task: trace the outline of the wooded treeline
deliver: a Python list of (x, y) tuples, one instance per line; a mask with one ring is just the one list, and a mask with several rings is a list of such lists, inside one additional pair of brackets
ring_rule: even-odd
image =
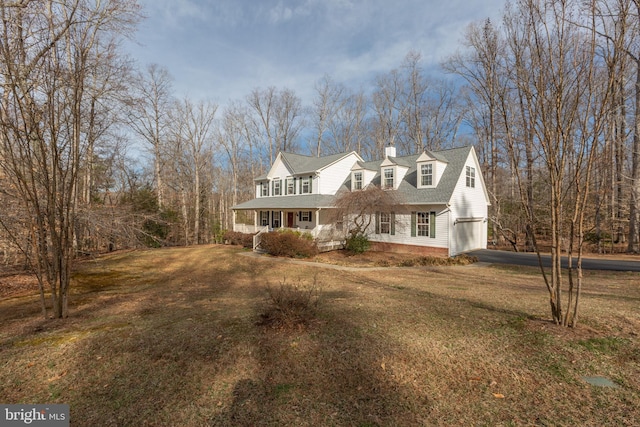
[[(502, 22), (478, 22), (467, 27), (459, 50), (441, 62), (446, 77), (434, 79), (423, 67), (419, 51), (411, 51), (397, 68), (376, 77), (365, 89), (350, 88), (327, 75), (314, 84), (315, 96), (308, 106), (288, 88), (247, 88), (247, 95), (220, 107), (213, 102), (176, 97), (169, 72), (162, 65), (138, 65), (120, 50), (121, 39), (131, 36), (140, 17), (139, 5), (127, 0), (38, 0), (17, 0), (0, 5), (0, 263), (21, 262), (38, 270), (41, 283), (56, 291), (68, 286), (68, 265), (75, 256), (137, 246), (188, 245), (220, 241), (223, 231), (231, 226), (231, 206), (254, 197), (253, 178), (266, 172), (279, 150), (319, 156), (354, 150), (368, 160), (381, 157), (385, 145), (394, 143), (400, 156), (473, 143), (478, 151), (490, 197), (490, 239), (523, 250), (543, 242), (556, 251), (579, 251), (587, 244), (600, 251), (623, 250), (639, 253), (638, 197), (640, 190), (640, 0), (520, 0), (507, 3)], [(64, 315), (61, 304), (54, 315)]]

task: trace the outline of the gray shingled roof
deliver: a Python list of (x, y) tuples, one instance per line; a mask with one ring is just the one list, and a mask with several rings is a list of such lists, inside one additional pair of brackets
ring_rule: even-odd
[(321, 157), (314, 157), (282, 152), (282, 156), (287, 165), (291, 168), (293, 174), (297, 174), (312, 173), (323, 168), (348, 155), (350, 153), (342, 153)]
[(437, 187), (433, 188), (417, 188), (417, 169), (415, 161), (418, 156), (415, 156), (412, 167), (408, 171), (398, 189), (407, 204), (415, 204), (434, 203), (441, 204), (450, 202), (452, 196), (456, 185), (460, 176), (463, 171), (466, 160), (472, 148), (468, 146), (466, 147), (458, 148), (440, 151), (433, 154), (437, 154), (436, 158), (444, 160), (448, 163)]
[[(417, 168), (416, 161), (420, 155), (416, 155), (390, 158), (394, 163), (410, 167), (399, 186), (398, 191), (405, 203), (410, 205), (429, 204), (445, 204), (450, 202), (453, 192), (464, 167), (467, 158), (472, 148), (469, 146), (445, 150), (430, 153), (439, 160), (448, 164), (436, 188), (417, 188)], [(324, 208), (332, 207), (336, 196), (311, 194), (307, 195), (285, 196), (257, 198), (233, 207), (233, 209), (301, 209)], [(345, 153), (319, 158), (283, 153), (289, 166), (294, 168), (294, 173), (309, 173), (326, 166), (345, 155)], [(376, 185), (380, 185), (380, 166), (383, 160), (357, 163), (363, 168), (378, 171), (372, 182)], [(350, 177), (348, 177), (342, 185), (341, 190), (350, 191)]]
[(283, 196), (257, 198), (232, 207), (232, 209), (242, 210), (263, 209), (303, 209), (326, 208), (334, 206), (334, 202), (335, 196), (331, 195), (324, 195), (313, 194), (309, 195)]
[[(403, 180), (398, 187), (398, 191), (405, 203), (410, 205), (425, 204), (445, 204), (450, 202), (451, 198), (459, 177), (463, 170), (467, 158), (471, 150), (471, 146), (457, 148), (433, 152), (429, 152), (437, 159), (448, 164), (436, 188), (417, 188), (417, 168), (416, 161), (420, 156), (420, 154), (416, 155), (399, 157), (391, 157), (390, 160), (399, 165), (410, 166)], [(381, 185), (380, 168), (384, 159), (362, 163), (360, 165), (366, 169), (379, 171), (371, 182), (376, 185)], [(344, 189), (350, 189), (350, 176), (343, 184)]]
[[(292, 175), (309, 174), (321, 169), (346, 156), (351, 153), (340, 153), (322, 157), (318, 157), (295, 154), (291, 153), (281, 152), (282, 157), (285, 163), (290, 170)], [(254, 178), (254, 181), (262, 181), (268, 179), (268, 174), (266, 173)]]

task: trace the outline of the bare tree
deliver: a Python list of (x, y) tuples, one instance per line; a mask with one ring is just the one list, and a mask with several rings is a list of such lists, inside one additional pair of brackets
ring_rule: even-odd
[(479, 108), (487, 114), (481, 114), (482, 120), (474, 121), (481, 126), (475, 129), (475, 133), (487, 148), (489, 163), (487, 170), (489, 186), (489, 193), (492, 197), (491, 216), (492, 237), (496, 238), (499, 226), (503, 222), (497, 214), (499, 209), (496, 178), (498, 163), (498, 123), (500, 103), (500, 99), (504, 99), (506, 73), (501, 63), (504, 47), (498, 32), (489, 19), (481, 25), (476, 23), (470, 25), (465, 32), (464, 41), (465, 46), (471, 51), (465, 55), (459, 53), (448, 59), (443, 65), (446, 70), (461, 76), (468, 84), (474, 96), (469, 102), (471, 113), (476, 112)]
[(335, 119), (329, 123), (328, 130), (331, 136), (329, 152), (334, 153), (348, 152), (354, 150), (360, 153), (364, 153), (368, 140), (367, 118), (368, 106), (368, 102), (364, 94), (364, 92), (346, 93), (343, 95), (342, 108), (338, 109)]
[(631, 6), (635, 6), (635, 10), (630, 11), (630, 15), (629, 20), (633, 43), (633, 48), (625, 51), (634, 63), (636, 70), (636, 76), (634, 88), (635, 100), (635, 106), (633, 118), (634, 123), (633, 128), (632, 160), (631, 181), (631, 198), (629, 218), (630, 222), (628, 252), (640, 253), (640, 0), (632, 0)]
[[(79, 195), (79, 170), (87, 152), (83, 107), (90, 67), (96, 64), (88, 59), (100, 41), (127, 32), (136, 21), (138, 8), (137, 3), (114, 0), (95, 3), (90, 1), (77, 0), (60, 3), (56, 1), (29, 1), (0, 4), (0, 30), (2, 37), (0, 44), (0, 82), (2, 86), (0, 116), (1, 167), (10, 184), (10, 195), (25, 212), (24, 225), (30, 236), (27, 242), (34, 250), (22, 247), (23, 253), (36, 255), (28, 260), (38, 278), (43, 317), (48, 318), (45, 290), (49, 291), (53, 318), (68, 317), (68, 291), (73, 257), (74, 233)], [(15, 235), (16, 231), (0, 219), (4, 227)]]
[(376, 215), (380, 213), (390, 214), (397, 214), (403, 212), (403, 206), (401, 196), (394, 190), (385, 190), (375, 185), (369, 185), (364, 190), (350, 191), (345, 191), (337, 195), (337, 197), (334, 203), (335, 209), (335, 219), (344, 223), (343, 227), (351, 238), (365, 235), (370, 228), (375, 219)]
[(299, 151), (297, 144), (300, 131), (303, 125), (302, 118), (302, 106), (300, 98), (296, 96), (293, 90), (285, 89), (280, 92), (276, 102), (275, 115), (275, 137), (278, 144), (277, 151), (295, 152)]
[(311, 110), (311, 120), (315, 135), (315, 150), (317, 158), (321, 156), (323, 146), (328, 145), (328, 140), (332, 137), (326, 134), (332, 129), (332, 125), (337, 117), (345, 102), (344, 95), (345, 89), (342, 85), (334, 83), (330, 76), (326, 75), (315, 84), (316, 96), (313, 101), (313, 106)]
[[(548, 291), (551, 310), (554, 321), (565, 326), (576, 326), (582, 277), (581, 265), (585, 226), (584, 222), (587, 203), (590, 194), (591, 174), (604, 127), (604, 112), (607, 106), (607, 81), (596, 57), (595, 33), (593, 27), (588, 31), (582, 31), (572, 23), (581, 18), (577, 15), (577, 3), (568, 1), (521, 0), (518, 5), (507, 13), (507, 37), (513, 54), (518, 56), (514, 83), (526, 112), (527, 127), (533, 130), (548, 187), (548, 199), (550, 222), (552, 269), (550, 277), (541, 269)], [(562, 276), (561, 257), (563, 250), (567, 252), (569, 262), (568, 289)], [(521, 200), (531, 218), (533, 209), (526, 195), (523, 179), (519, 177)], [(577, 261), (574, 266), (573, 255), (577, 250)], [(566, 291), (566, 306), (562, 302)], [(530, 231), (534, 224), (529, 224)]]
[(240, 103), (234, 102), (229, 105), (224, 112), (217, 135), (218, 144), (223, 148), (227, 158), (231, 175), (232, 189), (232, 195), (231, 204), (235, 206), (238, 202), (238, 193), (240, 170), (241, 170), (245, 151), (249, 146), (250, 138), (246, 124), (246, 120), (248, 113)]
[(246, 100), (254, 115), (253, 126), (256, 135), (261, 136), (266, 142), (268, 164), (272, 164), (279, 151), (297, 151), (297, 141), (302, 125), (302, 108), (300, 100), (293, 91), (286, 89), (278, 91), (275, 87), (270, 87), (266, 90), (254, 89)]
[(136, 80), (134, 99), (130, 109), (129, 122), (132, 128), (150, 148), (153, 158), (153, 166), (157, 197), (159, 207), (162, 208), (165, 202), (165, 190), (163, 180), (163, 166), (166, 155), (165, 151), (168, 137), (168, 128), (170, 124), (168, 115), (173, 104), (171, 83), (172, 79), (167, 69), (156, 64), (152, 64), (146, 67), (146, 73), (139, 73)]
[[(182, 165), (182, 173), (180, 177), (180, 188), (183, 218), (185, 222), (187, 244), (192, 243), (197, 244), (202, 243), (203, 239), (201, 228), (203, 217), (203, 201), (209, 193), (203, 185), (203, 178), (205, 169), (211, 166), (213, 145), (215, 138), (213, 126), (217, 105), (207, 102), (200, 102), (194, 105), (189, 99), (185, 99), (176, 104), (172, 114), (172, 136), (175, 146), (175, 161)], [(192, 205), (193, 219), (193, 238), (189, 238), (187, 221), (189, 216), (188, 212)]]
[(376, 88), (372, 95), (372, 104), (374, 112), (373, 124), (374, 144), (373, 153), (381, 153), (386, 145), (390, 145), (394, 146), (400, 141), (405, 105), (402, 98), (403, 90), (403, 82), (401, 74), (398, 70), (393, 70), (387, 74), (378, 77), (375, 84)]

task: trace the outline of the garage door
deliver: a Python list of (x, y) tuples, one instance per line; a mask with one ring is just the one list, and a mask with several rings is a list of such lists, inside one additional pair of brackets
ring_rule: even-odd
[(454, 227), (455, 244), (454, 251), (454, 255), (457, 254), (468, 251), (481, 248), (482, 229), (481, 228), (483, 223), (482, 220), (476, 220), (474, 221), (458, 221)]

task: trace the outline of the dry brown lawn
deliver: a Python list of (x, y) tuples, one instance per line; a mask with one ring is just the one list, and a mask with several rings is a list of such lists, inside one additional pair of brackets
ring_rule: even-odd
[[(42, 321), (34, 285), (20, 276), (0, 277), (0, 403), (68, 403), (73, 426), (326, 426), (514, 425), (519, 426), (636, 426), (640, 424), (640, 279), (639, 274), (587, 272), (579, 328), (567, 329), (550, 324), (544, 286), (535, 269), (493, 266), (396, 267), (340, 271), (323, 264), (303, 265), (266, 257), (255, 258), (236, 248), (219, 246), (123, 252), (80, 263), (74, 276), (70, 318), (62, 321)], [(309, 284), (320, 283), (320, 302), (314, 317), (303, 324), (285, 328), (260, 321), (269, 309), (266, 286), (286, 282)], [(596, 387), (584, 382), (583, 376), (604, 376), (617, 383), (617, 388)]]

